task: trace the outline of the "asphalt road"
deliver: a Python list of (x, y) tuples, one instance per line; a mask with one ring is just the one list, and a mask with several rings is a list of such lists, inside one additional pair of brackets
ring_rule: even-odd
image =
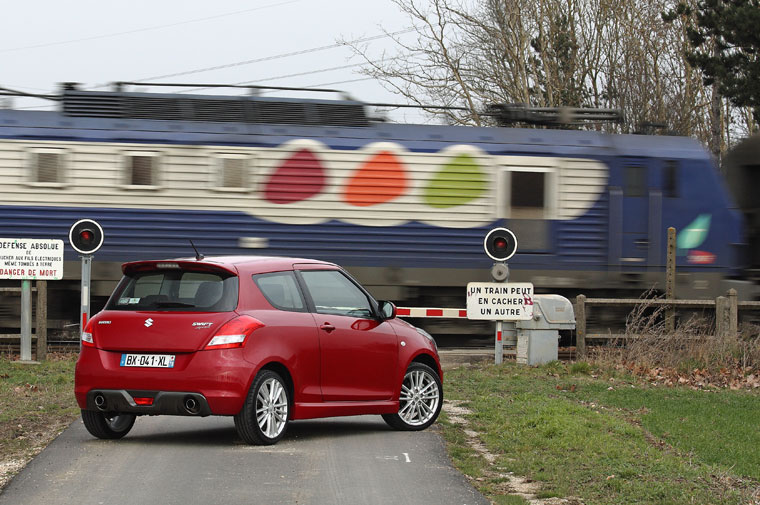
[(490, 504), (451, 466), (441, 438), (432, 428), (422, 432), (399, 432), (389, 429), (378, 415), (291, 422), (285, 438), (276, 445), (265, 447), (244, 445), (236, 435), (232, 419), (227, 417), (190, 418), (162, 416), (138, 418), (132, 431), (121, 441), (105, 441), (91, 438), (80, 421), (76, 421), (14, 478), (0, 495), (0, 505), (49, 505), (77, 503), (81, 505), (262, 504)]

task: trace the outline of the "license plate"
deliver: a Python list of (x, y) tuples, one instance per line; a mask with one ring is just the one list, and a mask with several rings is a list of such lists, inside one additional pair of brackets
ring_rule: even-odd
[(125, 367), (146, 367), (169, 368), (174, 368), (175, 355), (153, 354), (125, 354), (127, 353), (121, 355), (120, 366)]

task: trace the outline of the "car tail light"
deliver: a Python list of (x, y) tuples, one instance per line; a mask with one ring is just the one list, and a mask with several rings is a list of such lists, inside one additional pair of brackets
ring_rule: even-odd
[(225, 323), (217, 332), (207, 345), (205, 349), (223, 349), (243, 347), (248, 336), (255, 330), (264, 326), (264, 324), (251, 316), (242, 315)]
[(90, 320), (81, 335), (81, 342), (83, 346), (91, 347), (95, 347), (93, 335), (92, 333), (93, 329), (93, 322), (94, 321)]
[(133, 399), (136, 405), (145, 406), (151, 406), (153, 403), (154, 399), (150, 397), (134, 397)]

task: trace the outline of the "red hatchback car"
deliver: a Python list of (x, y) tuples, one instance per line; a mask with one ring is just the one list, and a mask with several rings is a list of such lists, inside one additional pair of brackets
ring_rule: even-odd
[(379, 413), (391, 427), (402, 430), (421, 430), (431, 425), (439, 414), (443, 401), (442, 372), (435, 342), (429, 334), (395, 317), (395, 306), (390, 302), (377, 300), (336, 264), (306, 259), (265, 257), (219, 257), (215, 258), (133, 262), (122, 265), (124, 275), (103, 311), (90, 319), (82, 336), (82, 350), (76, 366), (75, 392), (85, 426), (93, 436), (106, 439), (121, 438), (131, 430), (137, 416), (162, 414), (187, 416), (232, 415), (239, 436), (249, 444), (274, 444), (284, 436), (289, 420)]

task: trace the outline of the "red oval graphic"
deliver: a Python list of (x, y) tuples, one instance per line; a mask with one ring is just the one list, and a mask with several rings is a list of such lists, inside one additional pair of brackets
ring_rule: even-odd
[(320, 193), (324, 189), (326, 179), (324, 167), (315, 154), (308, 149), (304, 148), (297, 151), (280, 166), (271, 176), (264, 187), (264, 198), (272, 203), (284, 204), (302, 201)]

